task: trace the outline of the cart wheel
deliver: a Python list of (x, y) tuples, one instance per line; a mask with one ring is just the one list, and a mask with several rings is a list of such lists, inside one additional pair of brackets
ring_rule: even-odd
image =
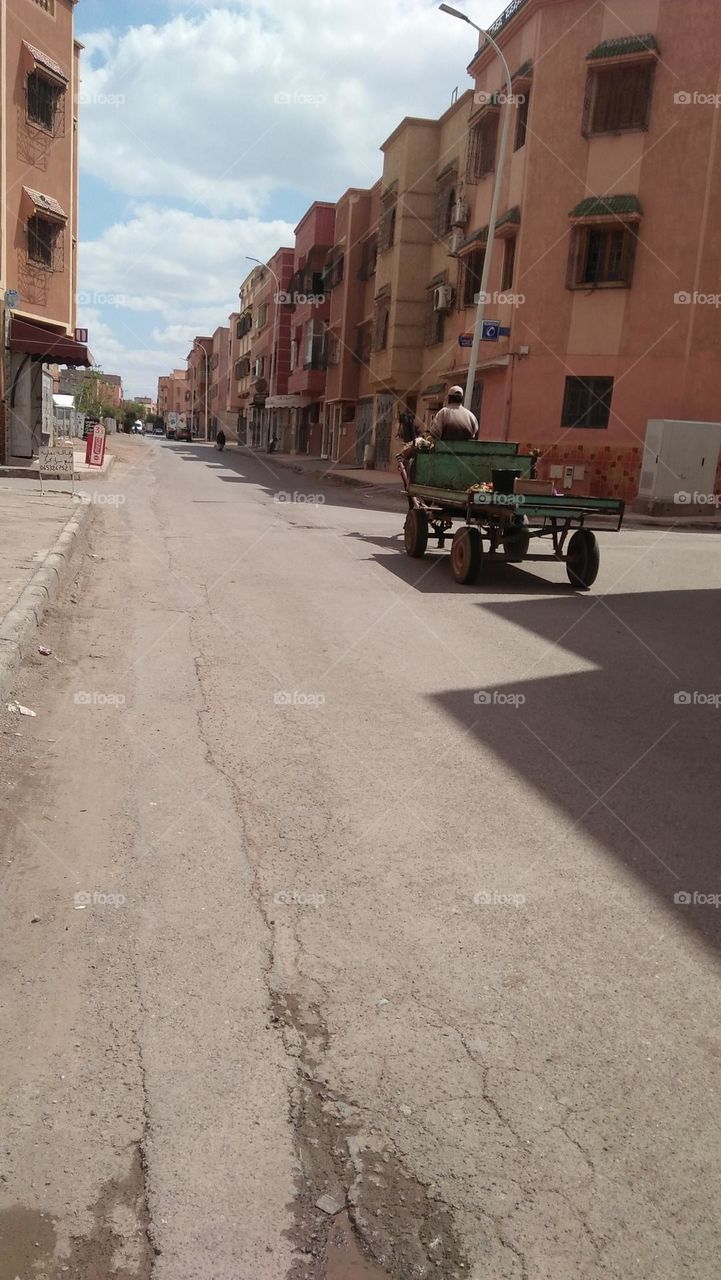
[(428, 539), (428, 518), (426, 512), (418, 508), (411, 508), (406, 517), (404, 528), (404, 538), (406, 551), (409, 556), (415, 558), (421, 558), (425, 555)]
[(511, 563), (517, 563), (522, 561), (528, 553), (530, 542), (530, 535), (527, 530), (528, 522), (527, 517), (523, 516), (520, 520), (516, 521), (507, 527), (507, 532), (502, 541), (504, 553), (507, 561)]
[(474, 526), (464, 526), (456, 532), (453, 538), (451, 549), (451, 569), (455, 581), (461, 584), (471, 584), (475, 582), (479, 572), (482, 554), (482, 541), (479, 529)]
[(595, 581), (598, 574), (600, 562), (600, 554), (596, 536), (589, 530), (581, 528), (574, 533), (569, 542), (566, 560), (567, 575), (572, 586), (578, 589), (585, 590), (589, 589)]

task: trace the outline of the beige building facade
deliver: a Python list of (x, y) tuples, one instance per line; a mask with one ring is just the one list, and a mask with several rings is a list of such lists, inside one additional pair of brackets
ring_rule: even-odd
[(78, 192), (78, 102), (80, 46), (74, 39), (74, 0), (4, 0), (0, 9), (0, 296), (3, 347), (0, 425), (0, 460), (26, 462), (36, 454), (42, 438), (42, 389), (44, 365), (90, 366), (86, 334), (76, 330)]

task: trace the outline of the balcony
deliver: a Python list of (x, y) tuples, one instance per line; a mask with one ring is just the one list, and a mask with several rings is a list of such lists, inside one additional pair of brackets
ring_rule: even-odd
[(310, 360), (305, 362), (303, 366), (304, 370), (315, 370), (322, 371), (326, 370), (328, 361), (325, 353), (321, 353), (313, 356)]

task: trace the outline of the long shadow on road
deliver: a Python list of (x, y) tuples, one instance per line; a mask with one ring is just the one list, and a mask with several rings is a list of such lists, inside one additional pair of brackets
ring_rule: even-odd
[(346, 484), (333, 479), (331, 467), (325, 479), (294, 472), (292, 467), (274, 462), (273, 456), (244, 448), (227, 448), (221, 453), (207, 445), (181, 445), (170, 446), (175, 454), (185, 461), (201, 462), (219, 472), (219, 478), (226, 483), (239, 483), (259, 488), (275, 501), (302, 503), (317, 495), (325, 506), (368, 510), (377, 503), (381, 510), (398, 512), (402, 529), (403, 512), (399, 478), (398, 489), (387, 493), (381, 488), (379, 492), (371, 486)]
[(715, 949), (721, 944), (721, 910), (708, 898), (721, 894), (719, 866), (719, 818), (721, 713), (718, 636), (712, 621), (718, 616), (719, 590), (695, 590), (596, 597), (492, 602), (478, 606), (589, 664), (585, 671), (547, 677), (528, 671), (511, 683), (482, 691), (462, 689), (436, 694), (432, 700), (457, 722), (482, 753), (500, 756), (521, 781), (559, 809), (559, 837), (572, 859), (574, 828), (604, 845), (609, 854), (653, 892), (664, 905)]

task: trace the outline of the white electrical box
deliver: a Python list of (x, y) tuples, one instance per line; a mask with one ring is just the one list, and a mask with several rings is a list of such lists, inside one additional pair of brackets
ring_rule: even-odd
[(665, 514), (676, 513), (680, 515), (708, 511), (713, 504), (715, 481), (721, 449), (721, 423), (665, 420), (648, 420), (638, 496), (638, 506), (650, 513)]

